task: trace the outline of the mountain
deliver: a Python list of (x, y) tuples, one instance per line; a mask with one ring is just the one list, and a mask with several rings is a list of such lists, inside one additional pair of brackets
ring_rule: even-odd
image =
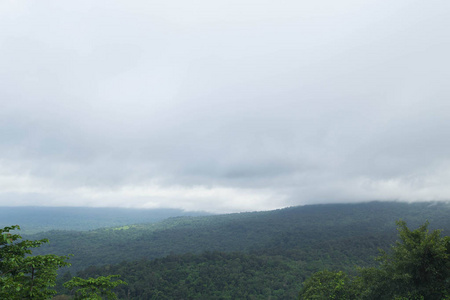
[(151, 224), (143, 224), (93, 230), (85, 232), (71, 231), (52, 231), (27, 237), (31, 238), (48, 238), (51, 243), (36, 250), (35, 253), (52, 253), (60, 255), (73, 254), (71, 272), (78, 271), (91, 265), (103, 265), (135, 260), (163, 258), (170, 254), (179, 255), (187, 253), (200, 254), (206, 251), (218, 251), (226, 253), (237, 252), (255, 255), (281, 256), (293, 260), (307, 262), (310, 269), (315, 270), (323, 268), (350, 268), (356, 265), (369, 265), (374, 263), (372, 257), (378, 254), (377, 248), (387, 249), (396, 238), (395, 220), (404, 219), (412, 229), (427, 220), (431, 223), (430, 228), (441, 228), (450, 233), (450, 204), (441, 202), (429, 203), (372, 202), (370, 203), (313, 205), (293, 207), (272, 211), (193, 217), (178, 217)]
[(139, 223), (151, 223), (160, 221), (170, 217), (183, 216), (195, 216), (208, 215), (204, 212), (194, 212), (184, 211), (180, 209), (143, 209), (121, 208), (103, 208), (81, 207), (0, 207), (0, 226), (2, 227), (19, 224), (23, 234), (30, 234), (52, 230), (73, 230), (84, 231), (107, 227), (121, 226)]

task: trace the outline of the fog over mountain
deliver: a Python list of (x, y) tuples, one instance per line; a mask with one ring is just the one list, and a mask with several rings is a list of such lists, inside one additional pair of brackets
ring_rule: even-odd
[(30, 205), (158, 208), (162, 207), (224, 212), (272, 209), (302, 204), (375, 200), (450, 200), (450, 84), (450, 39), (448, 34), (450, 6), (449, 1), (358, 1), (354, 0), (282, 1), (183, 1), (175, 0), (153, 1), (54, 1), (1, 1), (0, 7), (0, 206)]

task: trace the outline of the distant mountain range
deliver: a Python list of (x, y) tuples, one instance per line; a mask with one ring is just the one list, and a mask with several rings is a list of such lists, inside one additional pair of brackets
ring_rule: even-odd
[(142, 223), (152, 223), (161, 221), (170, 217), (183, 216), (196, 216), (209, 215), (203, 212), (184, 211), (180, 209), (143, 209), (121, 208), (103, 208), (81, 207), (0, 207), (0, 226), (21, 225), (21, 234), (29, 234), (52, 230), (73, 230), (84, 231), (107, 227), (111, 227)]

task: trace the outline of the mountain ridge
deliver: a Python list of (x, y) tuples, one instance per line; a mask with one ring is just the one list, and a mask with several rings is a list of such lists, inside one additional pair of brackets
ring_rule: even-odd
[(30, 236), (28, 238), (48, 238), (51, 242), (37, 251), (41, 253), (54, 253), (59, 255), (74, 254), (72, 259), (73, 269), (77, 271), (90, 265), (112, 264), (127, 260), (160, 258), (172, 254), (192, 253), (197, 254), (207, 251), (266, 253), (278, 254), (301, 258), (307, 255), (317, 256), (321, 253), (325, 253), (323, 249), (335, 249), (329, 260), (333, 260), (332, 256), (346, 256), (345, 245), (352, 244), (361, 248), (358, 255), (350, 255), (350, 260), (358, 264), (368, 264), (371, 260), (366, 254), (376, 255), (377, 251), (372, 244), (385, 249), (395, 238), (395, 220), (404, 219), (413, 228), (428, 220), (431, 224), (430, 228), (442, 228), (446, 232), (450, 231), (450, 205), (441, 202), (430, 206), (430, 203), (368, 202), (356, 204), (331, 204), (291, 207), (272, 211), (239, 213), (209, 216), (169, 218), (157, 223), (132, 225), (119, 231), (117, 227), (82, 232), (72, 231), (53, 231)]

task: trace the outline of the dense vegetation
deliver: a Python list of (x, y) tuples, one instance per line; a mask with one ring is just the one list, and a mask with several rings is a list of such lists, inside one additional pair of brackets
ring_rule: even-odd
[[(23, 240), (19, 234), (10, 232), (16, 230), (21, 230), (17, 224), (0, 229), (0, 299), (17, 300), (27, 299), (44, 300), (52, 298), (57, 292), (53, 288), (56, 284), (57, 271), (60, 267), (71, 266), (68, 262), (69, 256), (58, 256), (53, 254), (41, 255), (33, 255), (32, 249), (39, 247), (43, 244), (49, 241), (45, 239), (33, 241), (27, 240)], [(119, 277), (118, 275), (110, 275), (106, 277), (102, 276), (86, 279), (75, 277), (64, 283), (64, 287), (73, 292), (75, 300), (80, 299), (101, 300), (104, 296), (108, 299), (117, 299), (116, 293), (110, 291), (115, 287), (126, 282), (119, 280), (111, 281), (111, 279)]]
[[(70, 273), (63, 269), (58, 282), (58, 291), (67, 293), (62, 284), (78, 272), (77, 276), (86, 279), (115, 274), (121, 275), (128, 284), (117, 287), (115, 291), (121, 299), (295, 299), (304, 281), (308, 278), (307, 284), (318, 279), (332, 287), (345, 287), (346, 297), (355, 293), (358, 282), (364, 282), (369, 286), (368, 278), (389, 278), (375, 270), (383, 270), (373, 258), (379, 253), (378, 248), (387, 250), (396, 239), (395, 220), (403, 219), (414, 229), (429, 220), (432, 228), (443, 228), (446, 235), (450, 230), (450, 206), (446, 203), (395, 203), (372, 202), (360, 204), (315, 205), (289, 208), (268, 212), (258, 212), (212, 216), (171, 218), (158, 223), (116, 227), (83, 232), (67, 231), (53, 231), (27, 237), (34, 239), (49, 238), (52, 243), (43, 245), (36, 253), (63, 255), (72, 253)], [(355, 266), (363, 267), (370, 276), (363, 277)]]
[(21, 236), (9, 232), (21, 228), (17, 225), (0, 229), (0, 299), (8, 299), (12, 300), (17, 299), (48, 299), (51, 295), (56, 294), (56, 291), (50, 288), (55, 285), (57, 273), (56, 272), (58, 268), (69, 265), (66, 261), (69, 257), (50, 254), (38, 256), (30, 256), (32, 253), (31, 249), (39, 246), (49, 241), (44, 239), (35, 241), (21, 240)]
[(401, 300), (414, 299), (431, 300), (450, 299), (450, 236), (442, 237), (439, 230), (428, 232), (428, 223), (424, 224), (415, 230), (410, 230), (404, 221), (398, 221), (399, 231), (399, 239), (389, 252), (385, 252), (377, 259), (381, 262), (378, 267), (364, 268), (359, 270), (358, 276), (349, 276), (342, 272), (336, 272), (322, 271), (315, 274), (306, 281), (299, 295), (299, 300), (320, 299), (336, 299), (340, 300), (365, 299), (371, 300), (384, 299), (394, 299)]
[(395, 240), (395, 220), (404, 219), (411, 227), (416, 227), (428, 220), (434, 228), (442, 228), (450, 231), (450, 206), (445, 203), (430, 204), (426, 203), (397, 203), (371, 202), (373, 203), (315, 205), (289, 208), (273, 211), (212, 216), (171, 218), (159, 223), (98, 230), (86, 232), (54, 231), (28, 237), (34, 239), (47, 238), (51, 240), (50, 245), (43, 245), (41, 253), (54, 253), (58, 255), (73, 254), (71, 271), (75, 272), (91, 265), (101, 265), (118, 263), (124, 260), (149, 259), (161, 258), (171, 254), (182, 254), (187, 253), (200, 254), (205, 251), (238, 252), (260, 255), (280, 255), (289, 259), (305, 261), (316, 270), (323, 268), (339, 268), (345, 270), (349, 269), (354, 265), (366, 266), (374, 263), (372, 257), (378, 255), (377, 248), (387, 249)]
[(122, 279), (128, 282), (129, 286), (121, 286), (115, 290), (121, 299), (139, 299), (143, 300), (154, 299), (296, 299), (305, 270), (305, 263), (288, 259), (278, 256), (255, 255), (239, 253), (206, 252), (200, 255), (187, 254), (181, 255), (170, 255), (164, 258), (152, 260), (143, 260), (128, 262), (123, 262), (117, 265), (109, 265), (101, 267), (91, 267), (77, 274), (81, 277), (92, 277), (111, 274), (120, 274)]
[(322, 299), (357, 300), (395, 299), (400, 300), (415, 299), (429, 300), (450, 299), (450, 237), (441, 237), (439, 229), (429, 233), (427, 222), (415, 230), (410, 230), (404, 221), (399, 221), (399, 239), (389, 251), (385, 251), (377, 259), (380, 263), (375, 267), (358, 268), (357, 276), (340, 271), (319, 271), (306, 280), (300, 290), (300, 283), (310, 267), (308, 262), (293, 260), (280, 256), (270, 256), (235, 253), (208, 252), (201, 255), (171, 255), (162, 259), (127, 262), (112, 266), (90, 267), (77, 275), (83, 277), (104, 275), (114, 273), (120, 274), (131, 284), (115, 290), (124, 299), (295, 299), (299, 290), (299, 300)]

